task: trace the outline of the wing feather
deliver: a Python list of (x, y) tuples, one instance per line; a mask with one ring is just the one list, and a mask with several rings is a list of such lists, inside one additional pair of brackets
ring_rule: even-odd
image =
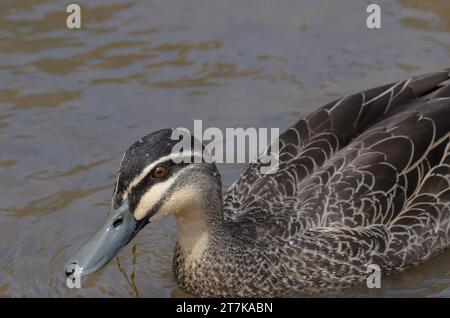
[[(232, 185), (224, 197), (224, 217), (239, 230), (251, 232), (254, 239), (264, 239), (275, 235), (287, 239), (299, 239), (320, 233), (327, 240), (342, 240), (342, 233), (356, 241), (348, 245), (371, 254), (390, 255), (384, 266), (406, 266), (429, 256), (450, 243), (450, 90), (449, 71), (428, 74), (354, 94), (328, 104), (300, 120), (280, 136), (280, 169), (274, 174), (260, 174), (261, 163), (250, 164), (243, 172), (239, 180)], [(375, 238), (371, 247), (359, 246), (356, 238), (365, 233)], [(434, 231), (438, 233), (439, 240), (431, 240)], [(380, 232), (370, 234), (375, 225)]]

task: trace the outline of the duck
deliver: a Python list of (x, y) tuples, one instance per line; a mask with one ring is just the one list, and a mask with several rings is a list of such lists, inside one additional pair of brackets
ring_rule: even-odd
[(162, 129), (144, 136), (126, 151), (121, 162), (109, 212), (104, 224), (93, 238), (71, 258), (66, 268), (76, 268), (81, 276), (92, 274), (107, 264), (147, 225), (163, 217), (174, 216), (176, 221), (177, 239), (173, 261), (174, 279), (182, 290), (199, 297), (284, 297), (328, 294), (366, 283), (372, 273), (369, 268), (376, 266), (384, 277), (417, 265), (440, 253), (450, 245), (450, 68), (359, 92), (333, 101), (304, 116), (278, 136), (278, 171), (262, 174), (260, 161), (249, 163), (239, 177), (227, 190), (223, 191), (220, 174), (215, 163), (207, 160), (194, 148), (182, 153), (171, 151), (178, 141), (172, 139), (173, 129)]

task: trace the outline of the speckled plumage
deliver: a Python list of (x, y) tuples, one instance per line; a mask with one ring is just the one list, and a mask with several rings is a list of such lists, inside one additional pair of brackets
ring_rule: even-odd
[[(385, 275), (410, 267), (438, 253), (450, 244), (450, 83), (448, 70), (372, 89), (340, 99), (322, 107), (298, 122), (280, 136), (280, 167), (275, 174), (260, 174), (258, 163), (249, 165), (224, 195), (223, 204), (217, 203), (208, 213), (209, 243), (201, 258), (188, 262), (177, 246), (174, 259), (175, 277), (181, 288), (199, 296), (286, 296), (324, 293), (366, 282), (368, 264), (378, 264)], [(216, 188), (220, 194), (220, 182)]]

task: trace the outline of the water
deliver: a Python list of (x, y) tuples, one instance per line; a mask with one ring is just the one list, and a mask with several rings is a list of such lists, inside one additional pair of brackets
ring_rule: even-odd
[[(1, 0), (0, 8), (0, 296), (130, 296), (186, 296), (177, 287), (171, 275), (172, 254), (176, 236), (173, 219), (166, 219), (147, 228), (105, 269), (83, 282), (84, 288), (75, 290), (66, 289), (63, 269), (66, 261), (99, 227), (108, 209), (116, 172), (122, 155), (129, 145), (147, 133), (165, 127), (192, 127), (194, 119), (203, 119), (205, 127), (286, 127), (301, 115), (344, 94), (450, 66), (450, 6), (446, 0), (420, 1), (377, 1), (383, 10), (381, 31), (365, 29), (367, 1), (354, 0), (342, 1), (182, 1), (76, 1), (82, 5), (82, 32), (65, 29), (65, 2), (48, 0)], [(381, 290), (356, 289), (343, 294), (353, 296), (450, 296), (450, 251), (422, 265), (394, 277), (383, 279)], [(228, 186), (237, 176), (241, 166), (221, 166), (222, 177)]]

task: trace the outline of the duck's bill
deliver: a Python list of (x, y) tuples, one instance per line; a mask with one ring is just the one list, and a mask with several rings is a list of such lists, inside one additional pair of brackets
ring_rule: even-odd
[(66, 275), (70, 275), (76, 272), (81, 276), (85, 276), (96, 272), (110, 262), (119, 252), (149, 221), (145, 220), (137, 221), (129, 210), (127, 202), (121, 207), (117, 209), (112, 208), (104, 224), (91, 240), (70, 260), (66, 268)]

